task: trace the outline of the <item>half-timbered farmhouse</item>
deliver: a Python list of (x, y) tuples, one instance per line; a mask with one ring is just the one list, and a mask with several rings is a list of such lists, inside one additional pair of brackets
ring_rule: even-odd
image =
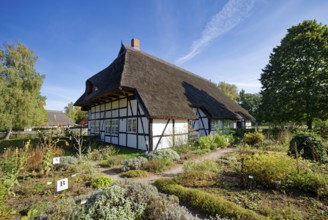
[(122, 45), (117, 57), (109, 66), (87, 80), (84, 94), (74, 104), (89, 112), (88, 130), (90, 135), (99, 135), (102, 140), (112, 144), (150, 151), (187, 143), (190, 133), (196, 133), (202, 136), (229, 127), (233, 128), (249, 126), (250, 122), (255, 119), (248, 112), (218, 90), (217, 86), (211, 82), (194, 74), (144, 52), (140, 50), (140, 41), (132, 38), (131, 46)]

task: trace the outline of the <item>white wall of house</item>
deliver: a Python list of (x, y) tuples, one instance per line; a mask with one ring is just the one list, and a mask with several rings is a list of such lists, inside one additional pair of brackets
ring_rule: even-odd
[(128, 94), (130, 95), (120, 97), (109, 102), (91, 107), (89, 111), (89, 121), (88, 130), (90, 135), (99, 135), (101, 139), (105, 142), (117, 145), (125, 146), (138, 149), (145, 150), (149, 150), (149, 121), (141, 104), (133, 94)]
[(204, 136), (209, 134), (210, 133), (209, 128), (209, 120), (208, 116), (204, 113), (204, 111), (199, 108), (192, 108), (193, 111), (197, 117), (198, 118), (192, 121), (191, 120), (191, 125), (193, 129), (193, 130), (198, 132), (200, 136)]
[(152, 124), (153, 140), (153, 149), (162, 149), (180, 145), (188, 142), (188, 120), (174, 120), (154, 119)]

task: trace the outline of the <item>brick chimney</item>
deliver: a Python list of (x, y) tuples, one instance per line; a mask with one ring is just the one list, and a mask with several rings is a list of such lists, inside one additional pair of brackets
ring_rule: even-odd
[(131, 46), (135, 49), (140, 50), (140, 43), (139, 39), (135, 38), (132, 38), (131, 42)]

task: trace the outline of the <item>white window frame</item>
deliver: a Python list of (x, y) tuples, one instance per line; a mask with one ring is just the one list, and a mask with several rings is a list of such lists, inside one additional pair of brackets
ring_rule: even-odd
[(99, 120), (91, 120), (90, 123), (90, 133), (99, 133)]
[(119, 131), (119, 119), (112, 119), (111, 122), (111, 134), (117, 136)]
[(132, 133), (137, 133), (137, 118), (128, 118), (127, 127), (127, 132)]
[(107, 119), (106, 121), (105, 119), (105, 130), (104, 128), (105, 132), (105, 133), (110, 134), (111, 132), (111, 120)]

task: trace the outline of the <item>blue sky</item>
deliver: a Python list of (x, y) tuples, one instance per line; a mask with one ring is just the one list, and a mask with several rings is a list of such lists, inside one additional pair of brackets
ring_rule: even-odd
[(129, 1), (119, 0), (83, 0), (38, 0), (22, 1), (14, 0), (0, 0), (0, 43), (12, 43), (18, 41), (32, 49), (39, 58), (36, 68), (39, 73), (44, 74), (45, 78), (41, 93), (47, 97), (46, 109), (61, 110), (70, 102), (75, 102), (84, 91), (85, 87), (85, 80), (109, 65), (115, 58), (120, 48), (121, 41), (125, 44), (130, 44), (131, 38), (135, 37), (141, 40), (141, 50), (165, 60), (199, 75), (216, 83), (223, 81), (237, 85), (239, 90), (243, 88), (247, 92), (254, 93), (260, 91), (261, 85), (259, 81), (261, 71), (268, 62), (272, 49), (278, 45), (287, 32), (288, 28), (308, 19), (314, 19), (324, 24), (328, 24), (328, 1), (324, 0), (170, 0), (133, 0)]

